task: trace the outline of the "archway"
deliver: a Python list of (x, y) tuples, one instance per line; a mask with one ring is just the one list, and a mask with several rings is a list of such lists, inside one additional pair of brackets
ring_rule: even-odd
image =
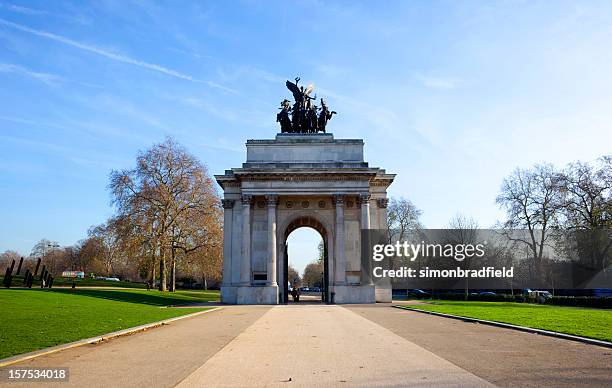
[[(283, 291), (281, 297), (281, 303), (288, 303), (290, 299), (289, 283), (293, 281), (288, 276), (288, 270), (291, 253), (288, 242), (289, 236), (298, 229), (303, 228), (308, 228), (317, 232), (321, 239), (323, 247), (323, 266), (322, 271), (323, 273), (321, 285), (316, 291), (308, 292), (308, 295), (320, 295), (320, 298), (310, 298), (311, 301), (316, 300), (327, 303), (329, 291), (328, 240), (328, 235), (326, 230), (322, 224), (314, 218), (307, 216), (303, 216), (292, 221), (285, 230), (283, 238), (283, 258), (282, 262), (283, 268), (282, 272), (283, 276), (282, 283)], [(312, 257), (313, 260), (317, 257)]]

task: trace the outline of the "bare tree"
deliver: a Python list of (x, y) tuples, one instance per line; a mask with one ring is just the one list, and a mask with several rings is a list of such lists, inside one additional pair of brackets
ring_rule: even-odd
[[(479, 226), (476, 220), (470, 216), (459, 213), (457, 213), (450, 221), (445, 238), (452, 244), (477, 244), (478, 232), (478, 228)], [(468, 300), (469, 290), (469, 277), (466, 277), (464, 290), (465, 300)], [(467, 270), (471, 269), (471, 259), (467, 259), (461, 263), (463, 268)]]
[(304, 270), (304, 273), (302, 279), (302, 283), (309, 287), (322, 287), (323, 278), (323, 266), (320, 262), (316, 261), (307, 265)]
[(535, 165), (532, 169), (517, 169), (508, 177), (504, 179), (501, 190), (496, 201), (506, 212), (506, 220), (502, 226), (505, 230), (522, 229), (527, 230), (527, 237), (511, 233), (506, 234), (508, 238), (525, 244), (531, 252), (536, 270), (539, 269), (549, 237), (549, 231), (557, 222), (559, 210), (561, 205), (560, 192), (560, 175), (551, 164)]
[[(185, 272), (194, 274), (194, 277), (201, 277), (204, 290), (207, 289), (209, 281), (220, 281), (222, 273), (222, 255), (223, 243), (222, 212), (220, 206), (212, 206), (211, 208), (205, 209), (197, 209), (193, 212), (189, 212), (191, 215), (185, 219), (180, 229), (180, 233), (177, 233), (173, 243), (177, 258), (182, 258), (183, 263), (182, 268)], [(214, 205), (214, 198), (211, 198), (211, 205)], [(176, 277), (176, 272), (173, 273), (172, 278)]]
[(49, 252), (54, 249), (59, 247), (59, 242), (53, 241), (43, 238), (37, 242), (31, 250), (30, 257), (38, 259), (38, 258), (42, 258)]
[(410, 230), (420, 229), (422, 227), (419, 219), (422, 213), (410, 200), (401, 197), (399, 198), (391, 198), (387, 210), (387, 226), (389, 233), (389, 237), (392, 238), (391, 234), (392, 230), (396, 232), (397, 236), (393, 236), (394, 239), (401, 241), (406, 237), (406, 233)]
[(172, 274), (176, 267), (176, 250), (181, 249), (186, 253), (195, 246), (190, 244), (196, 240), (193, 235), (189, 235), (195, 217), (204, 216), (211, 212), (219, 201), (213, 188), (212, 181), (208, 176), (205, 168), (199, 161), (171, 139), (167, 138), (163, 143), (154, 146), (138, 156), (135, 169), (112, 172), (110, 186), (113, 196), (113, 203), (116, 207), (120, 217), (128, 219), (132, 222), (140, 222), (143, 230), (150, 226), (153, 238), (148, 241), (154, 245), (152, 249), (159, 263), (160, 283), (159, 289), (164, 292), (167, 288), (167, 261), (169, 255)]
[(105, 275), (107, 276), (116, 275), (114, 266), (118, 263), (123, 252), (121, 248), (116, 225), (117, 221), (114, 219), (110, 219), (105, 223), (91, 228), (88, 232), (90, 238), (97, 239), (98, 244), (95, 259), (103, 263)]
[(288, 272), (287, 277), (288, 275), (288, 280), (294, 287), (298, 287), (301, 283), (301, 278), (299, 274), (295, 268), (290, 265), (288, 265)]
[(587, 163), (581, 162), (570, 163), (561, 176), (560, 187), (562, 194), (562, 204), (564, 219), (564, 226), (569, 229), (586, 229), (591, 230), (612, 227), (612, 155), (598, 159), (598, 164), (594, 167)]
[[(0, 255), (0, 271), (4, 271), (5, 268), (11, 265), (11, 264), (14, 259), (16, 263), (18, 263), (21, 257), (16, 251), (11, 250), (7, 250), (1, 254)], [(0, 272), (1, 275), (4, 272)]]
[(612, 237), (609, 231), (612, 227), (612, 156), (605, 156), (600, 158), (595, 166), (582, 162), (570, 163), (561, 175), (562, 215), (562, 225), (568, 232), (558, 236), (558, 251), (580, 264), (603, 270), (608, 267), (612, 248)]

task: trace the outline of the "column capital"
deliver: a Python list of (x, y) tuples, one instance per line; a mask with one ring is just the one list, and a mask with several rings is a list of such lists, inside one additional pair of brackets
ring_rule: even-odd
[(376, 200), (379, 208), (387, 208), (389, 200), (388, 198), (379, 198)]
[(332, 195), (332, 202), (336, 207), (343, 206), (345, 201), (345, 195), (343, 194), (334, 194), (336, 195)]
[(367, 204), (371, 197), (371, 194), (369, 193), (360, 193), (357, 198), (357, 202), (359, 205), (366, 204)]
[(250, 205), (252, 202), (253, 196), (251, 195), (242, 195), (241, 197), (241, 201), (243, 205)]
[(272, 194), (270, 194), (265, 196), (266, 204), (267, 202), (268, 207), (275, 207), (278, 203), (278, 195)]
[(231, 199), (222, 199), (222, 205), (224, 209), (233, 209), (235, 202), (235, 200)]

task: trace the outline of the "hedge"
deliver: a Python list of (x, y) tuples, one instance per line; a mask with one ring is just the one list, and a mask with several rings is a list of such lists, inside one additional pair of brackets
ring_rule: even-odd
[[(552, 305), (582, 307), (599, 308), (612, 309), (612, 297), (577, 296), (579, 297), (567, 296), (555, 296), (545, 300), (545, 304)], [(505, 294), (487, 295), (478, 295), (468, 295), (467, 301), (504, 302), (513, 302), (520, 303), (529, 302), (528, 298), (520, 294), (516, 295)], [(434, 294), (431, 299), (447, 300), (456, 300), (460, 301), (465, 300), (465, 294), (461, 293), (441, 293), (439, 294)], [(427, 296), (418, 299), (429, 299), (431, 297)]]
[(584, 307), (599, 308), (603, 308), (608, 309), (612, 308), (612, 297), (604, 297), (582, 296), (575, 297), (567, 296), (554, 296), (546, 300), (545, 304), (564, 306)]

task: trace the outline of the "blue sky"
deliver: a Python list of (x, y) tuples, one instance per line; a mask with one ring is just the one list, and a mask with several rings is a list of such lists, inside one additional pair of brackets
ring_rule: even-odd
[(244, 142), (249, 138), (272, 138), (277, 131), (275, 116), (279, 102), (290, 95), (283, 82), (300, 75), (304, 83), (313, 82), (318, 91), (338, 113), (328, 127), (337, 138), (365, 138), (367, 161), (398, 174), (389, 194), (410, 198), (423, 212), (423, 222), (430, 227), (444, 227), (457, 211), (475, 217), (483, 228), (491, 225), (502, 216), (494, 202), (502, 179), (516, 167), (547, 161), (562, 165), (577, 159), (592, 160), (612, 150), (612, 49), (612, 2), (517, 1), (291, 2), (155, 2), (151, 1), (29, 2), (0, 0), (0, 228), (0, 251), (12, 248), (26, 255), (36, 241), (44, 237), (68, 245), (84, 237), (89, 226), (103, 222), (111, 213), (107, 187), (109, 170), (133, 166), (136, 153), (170, 134), (206, 163), (212, 174), (240, 165), (244, 158)]

